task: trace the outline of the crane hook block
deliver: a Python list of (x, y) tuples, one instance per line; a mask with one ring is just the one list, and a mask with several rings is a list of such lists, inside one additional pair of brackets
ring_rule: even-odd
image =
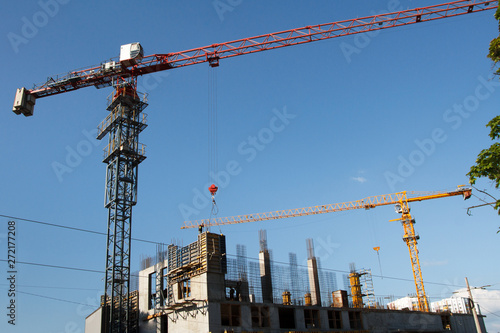
[(218, 187), (214, 184), (212, 184), (208, 189), (210, 192), (213, 197), (216, 193), (218, 189)]

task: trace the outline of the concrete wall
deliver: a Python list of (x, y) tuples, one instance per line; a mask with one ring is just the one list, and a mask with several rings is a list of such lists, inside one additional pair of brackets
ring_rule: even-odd
[[(296, 329), (299, 330), (305, 330), (306, 328), (305, 324), (304, 313), (303, 308), (299, 308), (295, 309), (295, 317)], [(279, 329), (279, 326), (275, 328)]]
[(273, 327), (279, 327), (279, 319), (278, 308), (276, 307), (271, 307), (269, 308), (270, 320), (270, 326)]
[[(179, 332), (209, 332), (209, 313), (216, 316), (218, 308), (218, 304), (209, 305), (201, 303), (194, 306), (182, 308), (175, 311), (167, 311), (168, 323), (168, 332), (172, 333)], [(220, 312), (219, 317), (220, 319)]]
[(150, 321), (145, 321), (147, 316), (155, 314), (153, 309), (148, 310), (149, 304), (149, 275), (155, 271), (154, 265), (139, 272), (139, 332), (144, 333), (156, 333), (156, 324)]
[[(203, 303), (195, 303), (195, 306), (185, 307), (180, 307), (168, 312), (168, 321), (169, 331), (174, 332), (206, 332), (209, 325), (209, 315), (208, 308)], [(205, 273), (201, 275), (195, 276), (190, 279), (191, 291), (191, 296), (184, 299), (178, 297), (179, 295), (177, 283), (173, 289), (174, 299), (175, 303), (182, 303), (187, 301), (202, 300), (206, 300), (208, 291), (207, 277)]]
[(307, 259), (308, 272), (309, 282), (311, 297), (312, 305), (321, 305), (321, 296), (319, 280), (318, 273), (317, 262), (315, 257)]
[(157, 324), (157, 320), (160, 320), (160, 318), (156, 318), (149, 320), (144, 320), (146, 316), (141, 317), (143, 318), (140, 317), (139, 322), (139, 332), (142, 333), (159, 333)]
[[(371, 311), (363, 310), (362, 314), (363, 322), (363, 328), (369, 330), (374, 333), (390, 332), (396, 330), (406, 330), (410, 332), (435, 332), (437, 331), (463, 333), (472, 333), (476, 332), (474, 320), (471, 314), (428, 313), (413, 311), (372, 310)], [(451, 326), (451, 330), (444, 330), (441, 316), (447, 316), (450, 320)], [(483, 332), (486, 332), (483, 319), (481, 316), (480, 321)]]
[(85, 318), (85, 333), (101, 333), (102, 317), (102, 308), (100, 307), (91, 314)]
[[(449, 317), (451, 322), (451, 331), (444, 330), (441, 318), (441, 314), (435, 313), (425, 313), (414, 311), (407, 311), (385, 310), (362, 309), (361, 311), (354, 309), (338, 308), (295, 306), (289, 306), (294, 310), (295, 322), (295, 329), (280, 329), (279, 322), (279, 313), (278, 309), (283, 306), (269, 303), (261, 304), (242, 302), (228, 302), (232, 304), (239, 304), (241, 308), (241, 325), (237, 327), (224, 327), (220, 326), (220, 305), (212, 303), (209, 305), (210, 319), (210, 333), (223, 332), (227, 329), (236, 333), (243, 332), (285, 332), (294, 331), (301, 332), (310, 330), (305, 327), (304, 309), (313, 309), (318, 310), (319, 314), (320, 327), (311, 329), (316, 332), (327, 332), (338, 331), (329, 328), (328, 315), (328, 311), (332, 310), (341, 311), (342, 323), (342, 331), (351, 331), (355, 329), (350, 327), (349, 312), (361, 312), (362, 330), (372, 333), (385, 333), (402, 331), (407, 332), (417, 332), (421, 333), (430, 332), (471, 333), (475, 332), (474, 321), (472, 315), (458, 314), (453, 314)], [(252, 327), (251, 316), (251, 306), (269, 306), (270, 324), (270, 328), (262, 328)], [(207, 331), (193, 329), (191, 332), (205, 332)], [(181, 330), (168, 331), (171, 333), (184, 332)]]
[[(452, 314), (450, 318), (451, 320), (451, 325), (453, 332), (462, 333), (473, 333), (477, 332), (474, 321), (472, 315)], [(483, 319), (483, 316), (479, 316), (479, 321), (481, 326), (482, 332), (487, 332)]]
[[(194, 305), (167, 310), (168, 316), (168, 324), (169, 332), (219, 332), (221, 327), (220, 323), (221, 319), (220, 306), (220, 301), (226, 301), (224, 281), (224, 275), (216, 273), (207, 273), (191, 277), (191, 297), (184, 299), (177, 299), (178, 293), (174, 285), (174, 295), (176, 303), (181, 303), (187, 301), (192, 301)], [(207, 305), (208, 299), (212, 301)]]
[[(155, 314), (155, 310), (156, 309), (149, 309), (149, 278), (150, 274), (155, 273), (155, 266), (153, 265), (139, 272), (139, 333), (153, 333), (160, 332), (161, 327), (160, 322), (160, 317), (152, 318), (154, 319), (147, 320), (147, 317)], [(166, 259), (163, 264), (166, 268), (167, 261)], [(153, 283), (157, 283), (154, 280)], [(156, 313), (159, 312), (157, 309)]]
[(205, 276), (205, 286), (207, 286), (207, 294), (201, 299), (207, 299), (211, 301), (225, 301), (226, 299), (225, 282), (223, 274), (215, 273), (207, 273), (201, 276)]
[(328, 314), (325, 310), (324, 312), (320, 312), (320, 319), (321, 327), (327, 328), (329, 327)]
[(374, 333), (390, 332), (399, 330), (407, 330), (413, 332), (431, 332), (442, 331), (443, 329), (440, 315), (436, 314), (411, 311), (374, 310), (370, 311), (363, 311), (362, 314), (363, 328), (369, 330)]
[(342, 328), (345, 329), (349, 329), (350, 327), (349, 320), (349, 316), (347, 311), (342, 311), (342, 316), (341, 314), (342, 320)]
[(263, 299), (264, 303), (273, 303), (273, 297), (272, 278), (271, 271), (270, 256), (268, 250), (259, 252), (259, 260), (260, 274), (262, 294)]

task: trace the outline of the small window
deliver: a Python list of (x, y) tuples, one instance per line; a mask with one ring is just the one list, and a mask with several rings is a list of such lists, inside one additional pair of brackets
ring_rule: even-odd
[(161, 333), (168, 333), (168, 316), (166, 315), (162, 315), (160, 321), (161, 329), (160, 327)]
[(150, 310), (155, 308), (156, 288), (156, 272), (152, 272), (154, 273), (149, 274), (148, 283), (148, 291), (149, 289), (148, 298), (148, 309)]
[(161, 297), (161, 305), (163, 306), (168, 304), (168, 288), (167, 269), (165, 268), (164, 267), (161, 271), (162, 276), (161, 281), (161, 288), (162, 292)]
[(252, 327), (270, 327), (270, 323), (269, 308), (265, 306), (261, 307), (257, 306), (252, 306), (251, 309), (252, 323)]
[(224, 326), (231, 326), (230, 323), (231, 321), (230, 304), (221, 304), (221, 325)]
[(221, 325), (224, 326), (240, 326), (241, 324), (241, 312), (240, 305), (228, 304), (221, 304)]
[(181, 281), (178, 284), (178, 298), (180, 299), (184, 299), (190, 297), (191, 297), (191, 290), (190, 279), (185, 280)]
[(361, 316), (361, 312), (357, 311), (349, 311), (349, 315), (350, 327), (352, 329), (362, 329), (362, 323)]
[(342, 320), (341, 311), (328, 311), (329, 328), (334, 329), (341, 329), (342, 327)]
[(315, 309), (304, 309), (304, 314), (305, 324), (306, 328), (320, 328), (319, 310)]
[(295, 313), (293, 308), (279, 308), (278, 312), (279, 316), (280, 328), (285, 329), (295, 329)]

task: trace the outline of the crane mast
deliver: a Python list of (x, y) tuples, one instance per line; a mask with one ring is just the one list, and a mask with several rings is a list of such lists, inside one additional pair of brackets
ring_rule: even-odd
[(106, 171), (105, 206), (108, 210), (107, 237), (107, 247), (106, 254), (104, 306), (107, 312), (107, 332), (136, 332), (137, 318), (132, 317), (130, 298), (130, 261), (132, 213), (132, 208), (137, 202), (138, 165), (145, 159), (145, 147), (139, 141), (139, 134), (146, 128), (145, 115), (142, 111), (147, 107), (146, 96), (139, 94), (136, 90), (136, 84), (134, 80), (120, 82), (115, 84), (115, 89), (107, 109), (110, 113), (99, 127), (97, 139), (103, 139), (108, 133), (108, 144), (104, 150), (104, 157), (103, 162), (107, 164)]
[(464, 199), (468, 199), (471, 195), (472, 191), (469, 187), (460, 186), (456, 189), (451, 191), (435, 192), (427, 192), (423, 193), (411, 192), (412, 196), (408, 196), (406, 191), (369, 197), (360, 200), (331, 204), (314, 206), (292, 209), (274, 211), (262, 213), (250, 214), (199, 220), (195, 221), (185, 221), (181, 229), (199, 228), (262, 221), (304, 216), (360, 209), (367, 209), (394, 204), (396, 207), (396, 212), (401, 214), (401, 218), (392, 221), (401, 221), (404, 229), (404, 233), (403, 240), (408, 247), (417, 296), (419, 311), (429, 312), (428, 300), (426, 296), (419, 259), (417, 244), (419, 237), (415, 232), (414, 225), (415, 221), (410, 214), (410, 208), (408, 203), (413, 202), (462, 195)]
[(137, 77), (151, 73), (203, 63), (207, 63), (212, 67), (217, 67), (222, 59), (345, 36), (397, 27), (498, 8), (498, 1), (470, 0), (459, 0), (436, 5), (317, 25), (313, 25), (221, 43), (213, 44), (179, 52), (144, 56), (140, 43), (122, 45), (119, 59), (115, 58), (90, 67), (55, 76), (50, 77), (43, 83), (34, 85), (31, 89), (23, 88), (17, 89), (12, 112), (32, 117), (37, 99), (68, 92), (91, 86), (99, 89), (112, 86), (115, 90), (107, 108), (110, 114), (99, 127), (98, 140), (109, 134), (108, 145), (105, 150), (103, 162), (107, 164), (106, 175), (105, 206), (108, 210), (108, 233), (107, 242), (105, 295), (109, 302), (110, 320), (106, 329), (109, 332), (135, 332), (134, 319), (129, 317), (130, 243), (132, 216), (132, 207), (137, 203), (137, 167), (145, 158), (144, 146), (138, 142), (138, 135), (146, 126), (144, 110), (147, 105), (146, 97), (137, 92)]
[[(398, 213), (402, 214), (400, 219), (404, 229), (403, 240), (408, 247), (413, 275), (416, 291), (418, 306), (419, 311), (429, 312), (429, 307), (428, 300), (426, 295), (424, 285), (418, 252), (417, 243), (419, 237), (415, 232), (414, 225), (415, 221), (410, 214), (410, 208), (405, 194), (402, 199), (396, 207)], [(470, 195), (468, 191), (466, 196), (464, 193), (464, 198), (468, 198)]]

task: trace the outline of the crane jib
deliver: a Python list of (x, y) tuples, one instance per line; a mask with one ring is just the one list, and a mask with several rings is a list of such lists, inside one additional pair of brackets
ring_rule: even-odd
[(448, 191), (420, 192), (405, 192), (407, 191), (369, 197), (360, 200), (354, 201), (314, 206), (260, 213), (215, 218), (190, 221), (185, 221), (181, 229), (197, 228), (199, 226), (218, 226), (242, 223), (263, 221), (297, 217), (336, 212), (359, 209), (371, 209), (380, 206), (395, 204), (403, 204), (407, 205), (407, 203), (447, 197), (461, 195), (467, 200), (471, 195), (472, 191), (470, 187), (461, 186), (454, 190)]

